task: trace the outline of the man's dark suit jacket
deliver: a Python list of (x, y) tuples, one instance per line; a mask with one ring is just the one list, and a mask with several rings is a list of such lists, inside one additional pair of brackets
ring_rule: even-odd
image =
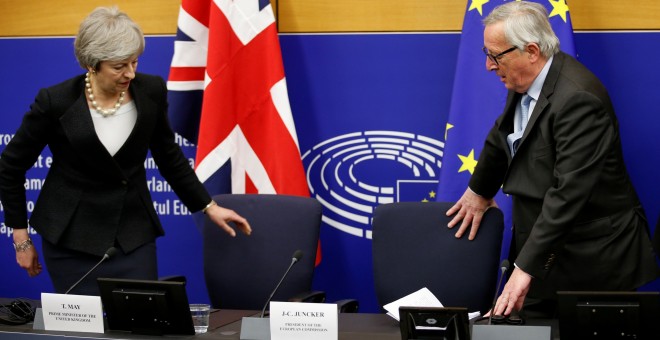
[(516, 154), (512, 157), (505, 137), (513, 131), (513, 115), (522, 95), (509, 91), (504, 113), (497, 120), (490, 132), (469, 185), (474, 192), (485, 197), (493, 197), (502, 185), (502, 191), (513, 196), (513, 215), (514, 233), (511, 254), (517, 266), (535, 278), (527, 296), (537, 298), (554, 298), (556, 290), (628, 290), (636, 288), (656, 278), (658, 273), (649, 237), (647, 221), (625, 167), (617, 120), (607, 91), (595, 75), (573, 58), (560, 51), (554, 58)]
[(84, 91), (84, 76), (79, 76), (40, 91), (11, 142), (5, 148), (0, 161), (0, 191), (5, 214), (5, 225), (15, 228), (27, 228), (26, 198), (24, 184), (26, 171), (31, 168), (44, 148), (48, 145), (53, 155), (53, 161), (29, 222), (32, 227), (46, 240), (63, 247), (101, 256), (117, 241), (126, 253), (165, 234), (155, 211), (147, 185), (144, 163), (149, 150), (161, 173), (185, 205), (193, 212), (202, 209), (211, 199), (177, 144), (167, 119), (167, 91), (164, 81), (158, 77), (138, 73), (129, 88), (138, 112), (135, 126), (125, 143), (115, 155), (111, 156), (96, 135)]

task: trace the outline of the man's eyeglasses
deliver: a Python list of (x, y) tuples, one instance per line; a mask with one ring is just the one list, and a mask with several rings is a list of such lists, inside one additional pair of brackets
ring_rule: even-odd
[(506, 54), (511, 52), (517, 49), (518, 48), (514, 46), (496, 55), (491, 54), (487, 49), (486, 47), (483, 47), (482, 50), (491, 62), (492, 62), (499, 66), (499, 64), (498, 60), (503, 56)]

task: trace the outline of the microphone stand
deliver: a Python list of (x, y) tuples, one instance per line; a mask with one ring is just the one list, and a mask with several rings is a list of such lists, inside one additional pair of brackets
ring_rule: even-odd
[(501, 272), (496, 288), (496, 289), (492, 305), (491, 306), (490, 313), (488, 321), (488, 325), (491, 325), (494, 311), (494, 309), (497, 299), (498, 294), (501, 288), (502, 281), (505, 274), (508, 270), (510, 265), (508, 260), (506, 259), (504, 260), (503, 260), (500, 266)]
[(286, 271), (267, 300), (261, 312), (260, 317), (243, 317), (241, 323), (240, 340), (270, 340), (270, 318), (264, 318), (265, 311), (270, 301), (293, 266), (293, 265), (299, 261), (302, 256), (302, 250), (296, 250), (292, 256), (292, 260)]
[(260, 316), (260, 318), (264, 318), (265, 311), (268, 305), (275, 293), (278, 289), (290, 270), (293, 266), (298, 260), (298, 259), (294, 257), (291, 263), (282, 277), (270, 295), (262, 309)]
[(106, 252), (101, 260), (93, 267), (87, 272), (63, 294), (67, 294), (81, 282), (90, 274), (102, 263), (106, 260), (113, 256), (116, 252), (118, 250), (114, 247), (110, 247)]

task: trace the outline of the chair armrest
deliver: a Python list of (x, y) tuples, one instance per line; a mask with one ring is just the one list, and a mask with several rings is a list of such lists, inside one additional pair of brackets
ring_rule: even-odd
[[(323, 291), (310, 291), (308, 292), (300, 293), (296, 295), (288, 300), (290, 302), (326, 303), (326, 293)], [(337, 304), (337, 311), (340, 313), (357, 313), (359, 308), (359, 301), (355, 299), (342, 299), (344, 300), (339, 300), (333, 303)]]
[(158, 281), (182, 282), (185, 283), (188, 281), (184, 275), (171, 275), (169, 276), (159, 277)]
[(324, 303), (326, 299), (326, 293), (323, 291), (308, 291), (310, 292), (306, 292), (300, 293), (289, 299), (289, 302), (297, 302), (318, 303)]
[(359, 301), (355, 299), (342, 299), (344, 300), (339, 300), (335, 302), (337, 304), (337, 308), (339, 313), (357, 313), (359, 308)]

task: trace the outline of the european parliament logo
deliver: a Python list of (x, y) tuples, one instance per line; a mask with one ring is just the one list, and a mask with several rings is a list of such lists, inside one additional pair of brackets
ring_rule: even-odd
[(307, 181), (311, 194), (324, 206), (323, 223), (353, 236), (372, 239), (371, 222), (374, 209), (377, 205), (401, 201), (434, 201), (444, 146), (444, 142), (428, 137), (411, 133), (396, 131), (362, 131), (337, 136), (321, 142), (304, 152), (302, 157), (306, 170)]

